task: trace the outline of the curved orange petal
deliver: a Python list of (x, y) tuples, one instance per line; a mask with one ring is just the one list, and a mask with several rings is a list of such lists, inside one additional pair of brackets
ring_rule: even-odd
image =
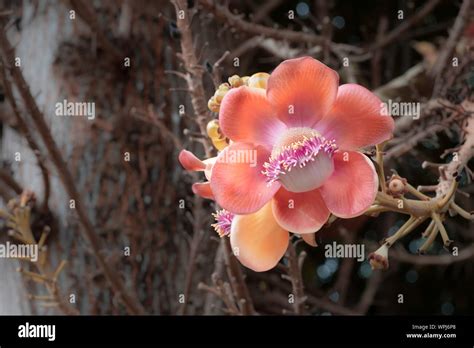
[(347, 84), (339, 87), (337, 98), (332, 108), (329, 112), (314, 128), (323, 134), (327, 139), (331, 140), (335, 139), (339, 149), (344, 150), (355, 150), (365, 146), (378, 144), (391, 138), (394, 128), (394, 122), (391, 116), (383, 115), (382, 110), (382, 102), (377, 96), (367, 89), (359, 85), (353, 84)]
[(179, 155), (178, 159), (181, 164), (186, 170), (193, 171), (201, 171), (205, 170), (206, 166), (206, 164), (198, 158), (191, 152), (186, 150), (182, 150)]
[(318, 231), (328, 219), (330, 213), (317, 189), (311, 191), (299, 193), (290, 192), (282, 187), (276, 194), (272, 202), (273, 213), (277, 222), (284, 228), (292, 232), (300, 234), (312, 233)]
[(236, 215), (233, 220), (230, 235), (230, 240), (232, 248), (234, 254), (243, 265), (255, 271), (260, 272), (269, 270), (276, 266), (285, 253), (289, 242), (289, 233), (278, 224), (274, 219), (270, 201), (265, 206), (255, 213), (248, 215)]
[(212, 172), (211, 188), (214, 194), (217, 203), (223, 208), (235, 214), (247, 214), (255, 212), (265, 205), (273, 196), (277, 192), (281, 185), (277, 182), (267, 185), (266, 176), (262, 173), (263, 165), (268, 159), (270, 155), (269, 151), (262, 146), (256, 146), (245, 143), (233, 143), (224, 149), (219, 155), (213, 167)]
[(355, 151), (343, 152), (339, 151), (334, 154), (334, 161), (335, 169), (333, 174), (323, 185), (319, 190), (329, 210), (335, 215), (342, 218), (348, 218), (360, 215), (374, 202), (378, 188), (378, 177), (373, 164), (365, 155)]
[(270, 149), (275, 142), (286, 127), (274, 114), (271, 107), (266, 98), (265, 90), (258, 88), (254, 88), (243, 86), (238, 88), (230, 90), (225, 96), (221, 103), (219, 115), (219, 124), (223, 133), (232, 140), (238, 142), (250, 142), (256, 144), (263, 145)]
[(192, 189), (193, 193), (198, 195), (204, 198), (214, 200), (214, 196), (209, 182), (206, 182), (202, 183), (195, 183), (192, 185)]
[(320, 62), (310, 57), (304, 57), (284, 61), (275, 69), (268, 80), (267, 95), (269, 101), (280, 119), (287, 125), (293, 127), (310, 127), (325, 116), (330, 109), (336, 98), (339, 78), (336, 72)]

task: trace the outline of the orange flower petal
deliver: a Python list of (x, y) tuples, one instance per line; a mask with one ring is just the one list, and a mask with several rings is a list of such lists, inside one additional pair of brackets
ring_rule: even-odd
[(363, 87), (355, 84), (347, 84), (339, 87), (337, 98), (331, 110), (314, 128), (323, 134), (327, 139), (331, 140), (335, 139), (337, 145), (340, 150), (355, 150), (365, 146), (378, 144), (391, 138), (394, 128), (394, 122), (392, 117), (382, 114), (382, 102), (375, 94)]
[(348, 218), (360, 215), (374, 202), (378, 187), (378, 178), (373, 163), (364, 155), (355, 151), (343, 152), (339, 151), (334, 154), (334, 163), (335, 167), (334, 172), (321, 188), (319, 189), (328, 209), (335, 215), (342, 218)]
[(230, 240), (232, 248), (234, 254), (243, 265), (255, 271), (260, 272), (269, 270), (276, 266), (285, 253), (289, 242), (289, 233), (276, 222), (273, 216), (271, 204), (270, 202), (257, 212), (249, 215), (236, 215), (233, 220), (230, 235)]
[(330, 213), (317, 189), (311, 191), (299, 193), (290, 192), (282, 187), (275, 196), (272, 202), (273, 213), (277, 222), (284, 228), (291, 232), (301, 234), (312, 233), (318, 231), (328, 219)]
[(204, 198), (214, 200), (214, 196), (209, 182), (206, 182), (202, 183), (195, 183), (192, 185), (192, 189), (193, 193), (198, 195)]
[(261, 208), (271, 199), (281, 186), (278, 182), (267, 185), (266, 177), (262, 172), (264, 162), (268, 160), (270, 153), (262, 146), (255, 146), (245, 143), (234, 143), (227, 147), (220, 153), (212, 170), (211, 188), (214, 194), (217, 203), (223, 208), (235, 214), (247, 214), (255, 212)]
[(267, 96), (270, 103), (281, 120), (287, 125), (293, 127), (310, 127), (325, 116), (330, 109), (336, 98), (339, 79), (338, 74), (333, 70), (316, 60), (310, 57), (304, 57), (284, 61), (276, 68), (269, 78), (267, 90)]
[(252, 88), (243, 86), (238, 88), (230, 90), (225, 96), (220, 107), (219, 122), (222, 132), (230, 139), (237, 142), (248, 142), (266, 146), (269, 150), (277, 140), (278, 136), (287, 128), (274, 114), (271, 107), (266, 98), (265, 90), (258, 88)]

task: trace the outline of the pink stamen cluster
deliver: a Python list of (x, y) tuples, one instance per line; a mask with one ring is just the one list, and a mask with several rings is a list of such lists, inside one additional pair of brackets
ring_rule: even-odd
[(214, 216), (216, 223), (212, 224), (212, 226), (219, 235), (221, 237), (223, 237), (229, 235), (230, 233), (232, 221), (235, 215), (232, 213), (224, 209), (223, 209), (211, 214)]
[(290, 172), (292, 168), (297, 167), (303, 168), (308, 162), (313, 161), (320, 152), (321, 151), (325, 152), (328, 156), (332, 157), (333, 153), (337, 150), (337, 147), (334, 140), (329, 141), (321, 136), (317, 135), (310, 138), (305, 138), (301, 141), (296, 142), (284, 147), (276, 154), (271, 156), (268, 163), (267, 161), (264, 165), (265, 170), (261, 172), (267, 177), (268, 186), (269, 185), (278, 180), (280, 176)]

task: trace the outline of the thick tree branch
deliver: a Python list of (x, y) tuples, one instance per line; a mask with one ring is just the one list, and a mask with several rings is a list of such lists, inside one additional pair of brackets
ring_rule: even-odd
[(464, 135), (464, 142), (457, 151), (457, 156), (453, 156), (453, 158), (446, 168), (445, 175), (440, 176), (440, 181), (438, 185), (437, 196), (440, 197), (446, 194), (454, 178), (454, 173), (460, 173), (465, 166), (466, 166), (470, 159), (474, 157), (474, 103), (467, 101), (465, 101), (462, 105), (466, 112), (470, 114), (465, 121), (465, 126), (463, 127)]
[(136, 298), (130, 295), (127, 291), (119, 273), (109, 265), (103, 255), (103, 245), (87, 215), (81, 196), (75, 185), (74, 180), (50, 131), (47, 125), (43, 115), (39, 109), (26, 81), (20, 69), (15, 67), (9, 67), (14, 61), (14, 51), (6, 35), (3, 27), (0, 33), (0, 49), (2, 54), (3, 62), (18, 90), (39, 134), (49, 152), (51, 159), (57, 170), (64, 187), (70, 198), (75, 200), (77, 213), (80, 221), (83, 227), (84, 236), (89, 242), (96, 258), (106, 277), (109, 281), (115, 293), (122, 301), (130, 314), (144, 314), (144, 309)]
[(44, 159), (39, 146), (33, 137), (27, 126), (26, 122), (22, 116), (19, 109), (13, 94), (10, 83), (7, 81), (7, 77), (5, 67), (1, 66), (1, 74), (3, 82), (3, 86), (5, 95), (9, 102), (12, 108), (17, 121), (18, 126), (21, 132), (26, 139), (29, 146), (32, 151), (36, 157), (38, 165), (41, 171), (44, 187), (44, 194), (43, 203), (40, 209), (45, 213), (48, 209), (48, 204), (50, 193), (50, 185), (49, 172), (45, 164), (45, 159)]
[(0, 180), (1, 180), (11, 189), (18, 195), (22, 194), (23, 189), (19, 183), (8, 173), (4, 170), (0, 168)]

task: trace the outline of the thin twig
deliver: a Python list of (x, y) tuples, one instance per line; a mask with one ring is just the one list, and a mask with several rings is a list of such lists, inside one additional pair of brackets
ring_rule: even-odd
[(437, 5), (441, 0), (430, 0), (423, 5), (417, 12), (408, 19), (404, 19), (402, 23), (382, 38), (375, 43), (371, 48), (370, 46), (370, 51), (374, 51), (384, 47), (388, 45), (400, 37), (413, 26), (428, 15)]
[(436, 77), (435, 84), (434, 83), (433, 97), (438, 95), (443, 83), (442, 84), (443, 78), (442, 73), (446, 66), (446, 64), (453, 52), (465, 27), (469, 20), (470, 16), (470, 9), (472, 4), (472, 0), (464, 0), (460, 8), (459, 12), (457, 16), (454, 24), (451, 30), (448, 38), (443, 48), (438, 55), (435, 63), (430, 72), (430, 76)]
[(292, 286), (294, 298), (294, 310), (295, 314), (300, 315), (305, 314), (305, 304), (306, 298), (304, 294), (303, 281), (301, 273), (301, 270), (299, 266), (298, 259), (295, 247), (291, 241), (290, 241), (287, 252), (288, 259), (289, 263), (288, 268), (288, 274), (290, 278)]
[(243, 273), (241, 267), (232, 252), (231, 246), (228, 238), (223, 240), (224, 246), (224, 250), (225, 262), (229, 279), (233, 288), (235, 295), (242, 307), (241, 310), (244, 315), (252, 315), (256, 314), (251, 296), (246, 284)]
[[(187, 72), (186, 79), (191, 97), (191, 101), (196, 117), (196, 121), (202, 134), (206, 134), (206, 127), (209, 120), (209, 111), (208, 111), (203, 82), (203, 77), (204, 71), (198, 60), (193, 42), (193, 37), (191, 29), (191, 15), (188, 9), (188, 3), (184, 0), (171, 0), (176, 10), (177, 22), (177, 26), (180, 32), (181, 56)], [(210, 158), (211, 152), (210, 141), (206, 138), (206, 144), (205, 148), (206, 156)]]
[(116, 46), (112, 44), (103, 31), (101, 27), (95, 11), (91, 7), (93, 3), (81, 0), (70, 0), (72, 6), (77, 12), (80, 17), (90, 28), (92, 32), (96, 35), (98, 40), (105, 50), (105, 51), (110, 53), (113, 58), (117, 60), (121, 60), (123, 55), (120, 52), (116, 47)]
[[(187, 268), (184, 287), (184, 302), (180, 310), (180, 315), (185, 315), (187, 310), (193, 280), (193, 276), (195, 272), (197, 258), (200, 246), (205, 234), (202, 224), (202, 211), (199, 209), (195, 209), (193, 217), (193, 228), (194, 232), (191, 243)], [(202, 199), (199, 196), (195, 195), (194, 200), (194, 206), (200, 207)]]
[(381, 284), (383, 279), (383, 273), (380, 271), (375, 271), (367, 282), (366, 287), (355, 309), (359, 314), (364, 315), (366, 314), (374, 300), (375, 296), (376, 295)]
[(213, 13), (218, 21), (224, 22), (250, 35), (261, 35), (279, 40), (284, 40), (308, 44), (319, 45), (329, 44), (332, 48), (336, 47), (340, 50), (345, 51), (361, 52), (361, 50), (356, 47), (345, 44), (333, 43), (334, 42), (328, 43), (326, 38), (312, 33), (300, 32), (278, 28), (280, 29), (272, 28), (243, 20), (240, 16), (234, 15), (227, 7), (219, 5), (214, 0), (200, 0), (199, 2)]

